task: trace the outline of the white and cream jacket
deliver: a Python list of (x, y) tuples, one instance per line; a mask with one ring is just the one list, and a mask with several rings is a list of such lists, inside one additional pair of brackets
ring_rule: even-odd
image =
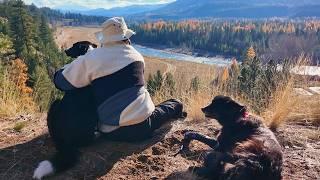
[(122, 44), (115, 44), (109, 46), (95, 49), (82, 56), (79, 57), (71, 63), (67, 65), (55, 74), (54, 82), (57, 88), (61, 90), (66, 91), (84, 87), (91, 85), (93, 89), (99, 118), (99, 129), (103, 132), (110, 132), (122, 126), (128, 126), (140, 123), (147, 119), (151, 115), (155, 108), (155, 107), (148, 92), (144, 86), (144, 59), (140, 53), (135, 50), (133, 46)]

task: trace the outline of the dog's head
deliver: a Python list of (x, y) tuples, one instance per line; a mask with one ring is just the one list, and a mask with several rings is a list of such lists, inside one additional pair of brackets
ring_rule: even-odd
[(88, 41), (79, 41), (81, 42), (74, 43), (72, 47), (66, 50), (65, 51), (66, 55), (73, 58), (76, 58), (87, 53), (88, 50), (95, 48), (97, 48), (97, 45)]
[(202, 108), (202, 110), (206, 117), (216, 119), (221, 125), (225, 125), (234, 123), (240, 118), (245, 116), (247, 111), (247, 108), (229, 97), (225, 96), (216, 96), (213, 100), (211, 104), (206, 107)]

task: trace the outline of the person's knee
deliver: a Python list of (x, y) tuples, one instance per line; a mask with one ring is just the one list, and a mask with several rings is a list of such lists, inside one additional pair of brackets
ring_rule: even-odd
[(178, 99), (169, 99), (168, 102), (174, 103), (182, 106), (183, 105), (182, 101), (181, 101)]
[(171, 99), (167, 100), (164, 104), (165, 106), (173, 108), (174, 110), (179, 112), (181, 111), (182, 113), (183, 108), (183, 104), (180, 100), (176, 99)]

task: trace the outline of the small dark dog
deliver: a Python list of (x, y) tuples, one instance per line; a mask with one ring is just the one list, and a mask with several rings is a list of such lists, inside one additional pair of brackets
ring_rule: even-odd
[(79, 41), (81, 42), (74, 43), (72, 47), (66, 50), (65, 51), (66, 55), (73, 58), (78, 58), (76, 57), (81, 56), (85, 54), (88, 50), (93, 50), (91, 49), (97, 48), (97, 45), (92, 43), (88, 41)]
[[(98, 120), (94, 98), (91, 86), (88, 86), (83, 88), (69, 91), (67, 91), (62, 99), (54, 101), (48, 112), (47, 119), (47, 123), (50, 135), (55, 145), (57, 152), (49, 161), (42, 161), (36, 170), (35, 170), (33, 178), (40, 179), (44, 176), (65, 170), (71, 167), (76, 163), (79, 156), (78, 147), (89, 144), (94, 140), (96, 128)], [(98, 45), (85, 41), (74, 43), (73, 47), (65, 51), (67, 55), (75, 58), (86, 53), (90, 49)]]
[[(194, 172), (200, 176), (212, 179), (249, 180), (277, 180), (281, 179), (282, 163), (282, 152), (281, 147), (273, 133), (268, 128), (264, 126), (261, 120), (257, 117), (248, 114), (247, 108), (228, 97), (224, 96), (216, 96), (210, 105), (202, 109), (206, 116), (206, 117), (215, 119), (223, 126), (218, 136), (217, 140), (211, 139), (197, 133), (191, 132), (185, 134), (184, 142), (190, 142), (193, 138), (207, 144), (215, 150), (207, 155), (205, 158), (204, 166), (193, 168)], [(187, 149), (188, 144), (184, 144), (184, 148)]]

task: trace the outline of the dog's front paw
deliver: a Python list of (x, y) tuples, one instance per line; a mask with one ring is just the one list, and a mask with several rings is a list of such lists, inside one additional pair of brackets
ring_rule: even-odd
[(204, 177), (208, 177), (208, 176), (210, 173), (209, 169), (204, 167), (200, 167), (192, 166), (188, 168), (188, 171), (193, 173), (194, 174), (198, 175), (196, 176)]
[(38, 166), (34, 172), (33, 177), (33, 179), (41, 180), (44, 176), (47, 176), (54, 173), (54, 169), (51, 162), (46, 160), (47, 161), (42, 161)]

